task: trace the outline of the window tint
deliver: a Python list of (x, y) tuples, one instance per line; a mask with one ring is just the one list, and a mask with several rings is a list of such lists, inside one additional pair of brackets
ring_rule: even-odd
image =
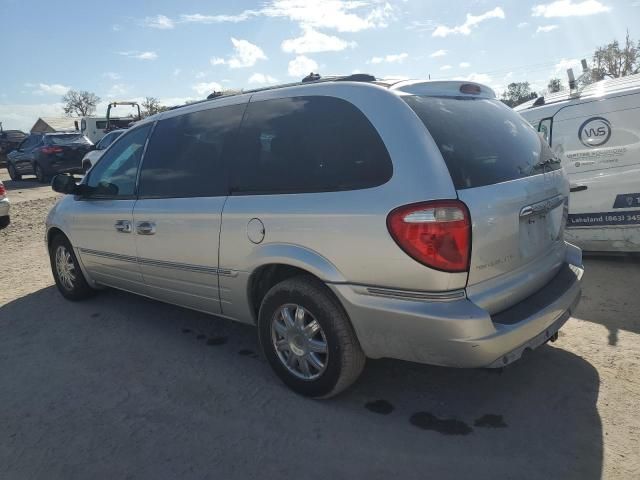
[(20, 148), (23, 150), (28, 150), (33, 148), (39, 144), (41, 140), (41, 135), (31, 135), (21, 144)]
[(198, 197), (227, 195), (227, 177), (223, 162), (223, 155), (229, 146), (231, 136), (240, 123), (246, 105), (235, 105), (191, 113), (159, 121), (150, 140), (141, 171), (139, 193), (141, 197)]
[(234, 159), (231, 185), (234, 192), (255, 193), (290, 193), (360, 189), (381, 185), (392, 177), (392, 165), (388, 153), (378, 133), (362, 112), (348, 102), (334, 97), (315, 96), (287, 98), (250, 103), (239, 135), (238, 152)]
[(138, 166), (144, 149), (145, 141), (151, 127), (151, 123), (128, 132), (109, 150), (91, 170), (87, 182), (90, 197), (129, 197), (135, 195), (135, 186)]
[(47, 145), (64, 145), (73, 143), (76, 144), (88, 144), (90, 143), (89, 139), (82, 134), (61, 134), (59, 135), (46, 135), (45, 137)]
[(108, 134), (101, 139), (96, 146), (98, 150), (103, 150), (110, 146), (120, 135), (122, 135), (123, 131), (117, 131)]
[(471, 188), (503, 182), (533, 175), (561, 168), (559, 161), (530, 125), (518, 114), (497, 100), (479, 98), (437, 97), (407, 96), (405, 100), (426, 126), (437, 145), (445, 161), (456, 189)]
[(107, 121), (105, 120), (103, 121), (96, 121), (96, 129), (100, 129), (104, 130), (105, 129), (107, 125)]

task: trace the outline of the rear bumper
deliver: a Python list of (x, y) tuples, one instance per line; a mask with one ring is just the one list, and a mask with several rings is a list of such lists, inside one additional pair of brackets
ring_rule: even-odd
[(580, 249), (568, 244), (566, 262), (556, 276), (538, 292), (505, 311), (492, 316), (467, 298), (419, 301), (362, 293), (363, 289), (351, 285), (337, 284), (329, 285), (341, 301), (350, 317), (365, 354), (372, 358), (386, 357), (437, 365), (469, 368), (474, 367), (501, 367), (518, 359), (526, 350), (536, 348), (552, 337), (570, 316), (580, 299), (583, 270)]

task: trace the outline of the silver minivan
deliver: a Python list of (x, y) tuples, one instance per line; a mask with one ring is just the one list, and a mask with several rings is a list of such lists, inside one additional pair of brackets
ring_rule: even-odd
[(355, 382), (368, 358), (386, 357), (452, 367), (502, 367), (555, 337), (579, 301), (583, 271), (581, 251), (563, 240), (568, 208), (569, 183), (555, 156), (528, 123), (496, 99), (493, 90), (471, 82), (383, 81), (359, 75), (330, 78), (220, 97), (167, 111), (144, 120), (116, 140), (78, 186), (71, 176), (58, 175), (52, 183), (55, 191), (66, 193), (48, 215), (46, 240), (56, 284), (66, 299), (84, 299), (106, 285), (192, 309), (256, 325), (263, 353), (279, 377), (294, 391), (312, 397), (331, 397)]

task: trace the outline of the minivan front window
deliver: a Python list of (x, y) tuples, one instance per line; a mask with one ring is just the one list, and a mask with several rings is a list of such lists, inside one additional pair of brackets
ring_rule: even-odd
[(536, 131), (518, 114), (497, 100), (484, 98), (455, 97), (406, 96), (402, 97), (418, 116), (428, 130), (438, 147), (448, 168), (456, 189), (472, 188), (504, 182), (562, 168), (547, 143), (541, 140)]

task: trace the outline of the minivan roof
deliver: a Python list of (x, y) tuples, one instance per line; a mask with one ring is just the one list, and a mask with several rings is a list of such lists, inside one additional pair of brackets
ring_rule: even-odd
[[(255, 89), (239, 91), (233, 91), (233, 93), (215, 92), (205, 99), (182, 105), (171, 107), (169, 111), (192, 106), (208, 102), (214, 102), (219, 99), (251, 94), (297, 86), (320, 84), (331, 82), (349, 82), (370, 84), (389, 89), (398, 94), (448, 96), (473, 95), (477, 97), (488, 98), (496, 98), (495, 92), (490, 88), (476, 82), (460, 80), (441, 81), (418, 79), (400, 79), (396, 78), (380, 79), (366, 73), (358, 73), (344, 76), (331, 76), (321, 77), (315, 74), (310, 74), (301, 81), (275, 85)], [(472, 93), (460, 91), (463, 85), (474, 86), (476, 90)], [(153, 118), (157, 115), (161, 116), (163, 112), (143, 119), (142, 123), (146, 123), (148, 119)]]

